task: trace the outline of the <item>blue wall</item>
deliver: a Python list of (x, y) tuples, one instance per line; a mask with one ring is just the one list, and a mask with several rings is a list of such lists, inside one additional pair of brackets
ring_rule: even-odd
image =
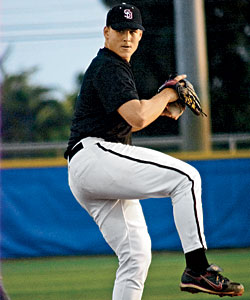
[[(67, 184), (67, 167), (49, 167), (44, 168), (10, 169), (1, 170), (2, 184), (2, 214), (1, 218), (2, 230), (2, 257), (5, 258), (62, 255), (93, 254), (112, 253), (99, 232), (98, 228), (93, 221), (74, 199)], [(250, 159), (223, 160), (194, 161), (188, 162), (198, 169), (202, 177), (203, 191), (203, 201), (205, 232), (209, 248), (240, 247), (250, 247)], [(149, 199), (141, 201), (152, 240), (153, 250), (181, 250), (181, 245), (173, 221), (171, 200), (167, 199)]]

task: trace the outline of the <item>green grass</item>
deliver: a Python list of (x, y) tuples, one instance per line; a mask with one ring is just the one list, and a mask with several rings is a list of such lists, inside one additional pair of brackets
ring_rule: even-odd
[[(7, 260), (3, 261), (3, 267), (4, 285), (12, 300), (111, 300), (113, 283), (117, 266), (117, 261), (115, 256), (85, 256), (83, 257), (65, 257), (33, 259)], [(190, 300), (220, 299), (216, 296), (201, 294), (193, 295), (179, 290), (179, 281), (185, 265), (184, 257), (181, 252), (164, 252), (162, 253), (153, 253), (153, 258), (144, 290), (143, 300)], [(209, 261), (220, 265), (225, 270), (223, 274), (233, 280), (243, 283), (245, 287), (245, 292), (243, 296), (236, 299), (243, 300), (250, 300), (250, 249), (235, 249), (233, 250), (209, 250), (207, 254)]]

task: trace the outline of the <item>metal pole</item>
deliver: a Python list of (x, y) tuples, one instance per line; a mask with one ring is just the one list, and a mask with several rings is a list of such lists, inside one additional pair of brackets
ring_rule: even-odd
[(208, 114), (208, 117), (196, 117), (188, 108), (181, 118), (181, 132), (183, 139), (183, 150), (188, 151), (202, 151), (207, 152), (211, 150), (211, 146), (210, 137), (211, 133), (210, 124), (210, 111), (208, 85), (208, 74), (207, 59), (206, 38), (204, 8), (204, 4), (203, 0), (174, 0), (175, 25), (176, 41), (176, 48), (177, 70), (179, 74), (187, 74), (187, 79), (191, 81), (200, 98), (203, 110)]

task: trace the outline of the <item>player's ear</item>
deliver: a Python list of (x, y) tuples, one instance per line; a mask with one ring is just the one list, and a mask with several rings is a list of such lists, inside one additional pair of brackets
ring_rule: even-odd
[(109, 36), (110, 27), (105, 26), (103, 30), (103, 33), (106, 40)]

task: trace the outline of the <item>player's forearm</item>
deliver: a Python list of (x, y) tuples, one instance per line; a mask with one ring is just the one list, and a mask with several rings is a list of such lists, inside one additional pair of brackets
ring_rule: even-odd
[(154, 103), (154, 101), (150, 102), (152, 100), (146, 100), (142, 99), (138, 105), (139, 107), (137, 113), (134, 114), (138, 114), (137, 115), (131, 124), (132, 124), (132, 130), (133, 132), (138, 131), (146, 127), (153, 122), (159, 117), (166, 106), (168, 102), (165, 105), (165, 101), (157, 102)]
[(161, 92), (161, 93), (157, 94), (150, 99), (148, 100), (142, 100), (140, 101), (141, 109), (141, 114), (143, 118), (144, 121), (143, 128), (147, 126), (157, 119), (162, 113), (166, 107), (168, 103), (172, 101), (177, 99), (176, 95), (174, 91), (170, 89), (166, 89)]
[(134, 107), (131, 113), (129, 120), (132, 127), (132, 132), (138, 131), (146, 127), (153, 122), (161, 115), (165, 108), (168, 103), (176, 99), (176, 95), (174, 91), (167, 89), (148, 100), (143, 99), (134, 103)]

